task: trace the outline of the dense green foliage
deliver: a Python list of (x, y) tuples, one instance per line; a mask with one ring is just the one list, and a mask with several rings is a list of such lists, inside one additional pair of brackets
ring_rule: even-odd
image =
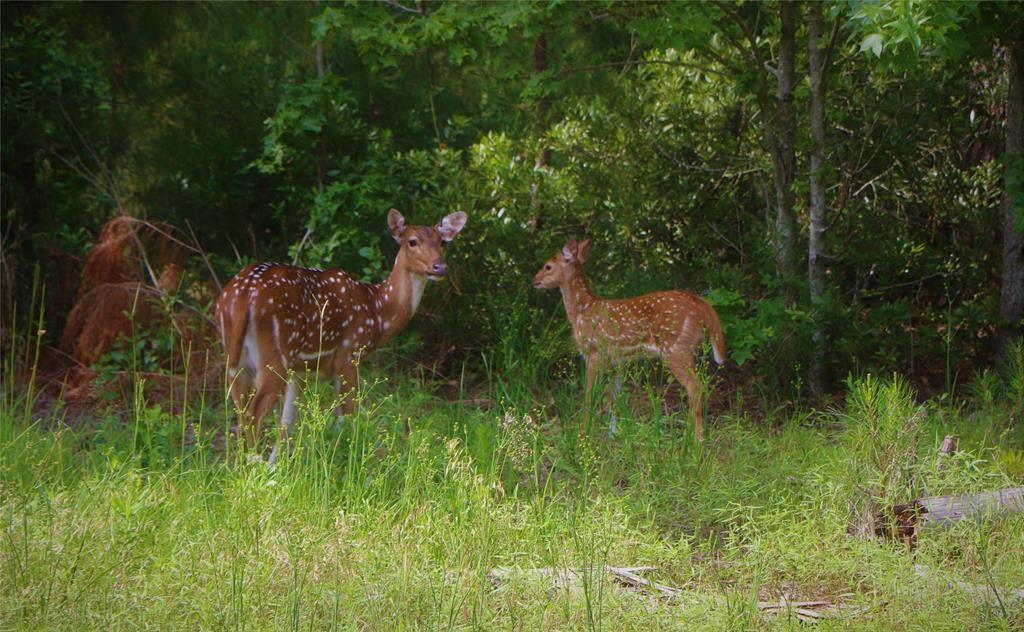
[[(1020, 24), (1021, 12), (1014, 4), (837, 3), (829, 5), (826, 183), (828, 299), (822, 311), (785, 300), (781, 285), (804, 282), (780, 277), (773, 251), (772, 75), (779, 31), (774, 4), (523, 3), (383, 2), (329, 4), (8, 4), (3, 17), (3, 203), (5, 281), (23, 303), (38, 265), (49, 285), (50, 318), (57, 326), (76, 288), (59, 271), (84, 253), (100, 224), (116, 212), (193, 226), (225, 279), (250, 259), (294, 259), (312, 265), (337, 265), (374, 279), (388, 269), (394, 246), (386, 236), (384, 213), (394, 205), (414, 220), (430, 221), (456, 208), (470, 212), (470, 228), (452, 249), (453, 286), (432, 292), (418, 326), (438, 341), (457, 340), (458, 358), (493, 352), (506, 327), (527, 327), (558, 307), (528, 290), (527, 275), (570, 235), (591, 234), (597, 243), (591, 269), (599, 289), (610, 296), (673, 286), (709, 295), (723, 313), (733, 358), (786, 393), (797, 393), (805, 378), (810, 333), (816, 322), (830, 338), (829, 367), (835, 381), (852, 371), (901, 369), (925, 389), (950, 386), (963, 368), (990, 360), (998, 308), (1002, 125), (1006, 92), (1006, 41)], [(797, 23), (795, 217), (806, 232), (806, 27)], [(524, 320), (502, 320), (514, 304)]]

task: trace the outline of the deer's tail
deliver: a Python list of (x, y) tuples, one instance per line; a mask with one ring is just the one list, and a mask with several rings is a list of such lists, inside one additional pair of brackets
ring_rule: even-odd
[(244, 297), (235, 296), (235, 300), (227, 300), (229, 284), (217, 304), (216, 323), (221, 335), (221, 340), (226, 357), (226, 364), (229, 369), (238, 369), (248, 326), (249, 315), (248, 300), (239, 300)]
[(710, 338), (715, 362), (720, 365), (726, 361), (726, 351), (724, 335), (718, 315), (715, 311), (709, 304), (705, 303), (704, 326)]

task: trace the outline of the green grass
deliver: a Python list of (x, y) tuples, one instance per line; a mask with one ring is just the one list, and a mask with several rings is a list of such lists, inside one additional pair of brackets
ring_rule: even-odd
[[(180, 415), (142, 404), (120, 414), (98, 412), (95, 422), (76, 429), (33, 417), (8, 388), (0, 416), (0, 629), (443, 629), (732, 629), (801, 627), (795, 619), (757, 611), (758, 600), (829, 599), (865, 608), (861, 613), (820, 623), (824, 629), (1012, 629), (1024, 624), (1020, 604), (981, 600), (957, 587), (957, 581), (1006, 589), (1024, 586), (1024, 516), (989, 517), (923, 533), (914, 553), (897, 544), (858, 540), (846, 535), (852, 508), (927, 494), (974, 491), (1022, 484), (1015, 465), (1024, 434), (996, 380), (984, 377), (971, 404), (917, 403), (901, 380), (862, 379), (840, 409), (759, 420), (712, 410), (707, 445), (694, 445), (684, 414), (662, 415), (652, 388), (635, 388), (632, 406), (619, 405), (619, 435), (608, 437), (601, 423), (580, 439), (578, 377), (528, 388), (505, 379), (489, 395), (501, 401), (486, 408), (442, 401), (411, 377), (383, 380), (379, 365), (362, 397), (360, 414), (341, 423), (334, 419), (325, 389), (308, 390), (289, 455), (271, 472), (257, 454), (228, 459), (215, 438), (229, 422), (218, 402), (195, 403)], [(658, 567), (649, 577), (684, 591), (674, 601), (616, 584), (599, 570), (605, 565)], [(584, 581), (565, 589), (523, 573), (497, 585), (486, 576), (495, 567), (578, 569)], [(951, 463), (938, 468), (934, 453), (946, 433), (961, 435), (961, 450)], [(933, 574), (916, 575), (915, 564), (927, 566)]]

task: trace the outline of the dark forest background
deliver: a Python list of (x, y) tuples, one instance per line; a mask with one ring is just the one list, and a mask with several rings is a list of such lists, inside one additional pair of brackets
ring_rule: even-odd
[[(356, 3), (3, 3), (2, 21), (2, 344), (8, 351), (41, 306), (45, 345), (80, 362), (110, 362), (118, 347), (76, 350), (76, 335), (60, 340), (66, 317), (87, 290), (90, 248), (112, 242), (134, 267), (105, 280), (150, 286), (169, 309), (208, 315), (217, 288), (246, 263), (265, 259), (344, 268), (368, 280), (383, 277), (395, 252), (384, 215), (395, 206), (413, 223), (430, 223), (457, 209), (469, 213), (468, 229), (447, 249), (452, 279), (431, 288), (402, 348), (444, 377), (484, 362), (510, 367), (513, 355), (536, 344), (545, 328), (563, 326), (560, 300), (528, 286), (534, 270), (571, 236), (591, 235), (595, 243), (588, 269), (599, 293), (617, 297), (675, 287), (706, 295), (723, 317), (735, 382), (783, 398), (834, 393), (851, 373), (899, 371), (926, 395), (952, 389), (1005, 353), (1024, 316), (1024, 198), (1021, 194), (1024, 8), (1013, 2), (466, 3), (388, 0)], [(568, 333), (562, 346), (543, 350), (547, 372), (573, 360)], [(122, 215), (145, 221), (120, 224), (101, 238), (101, 226)]]

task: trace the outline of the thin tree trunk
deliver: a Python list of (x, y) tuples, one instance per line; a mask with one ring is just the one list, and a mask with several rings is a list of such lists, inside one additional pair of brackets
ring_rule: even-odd
[(826, 295), (824, 261), (824, 239), (826, 206), (822, 170), (825, 148), (824, 106), (825, 100), (825, 72), (823, 51), (820, 47), (822, 32), (822, 18), (821, 5), (813, 1), (809, 4), (808, 25), (809, 34), (810, 118), (811, 144), (809, 185), (810, 189), (808, 267), (809, 297), (813, 308), (814, 328), (812, 335), (812, 353), (809, 376), (809, 385), (813, 394), (818, 397), (825, 391), (826, 383), (825, 364), (826, 336), (822, 313)]
[(1024, 157), (1021, 152), (1024, 141), (1024, 41), (1018, 40), (1010, 45), (1009, 82), (1006, 109), (1006, 143), (1004, 157), (1004, 185), (1002, 201), (1003, 229), (1003, 246), (1002, 279), (1000, 302), (1000, 324), (998, 338), (998, 349), (1000, 356), (1006, 357), (1011, 343), (1022, 334), (1022, 321), (1024, 317), (1024, 210), (1014, 201), (1020, 201), (1024, 187)]
[[(327, 157), (326, 130), (322, 127), (319, 133), (317, 149), (316, 148), (317, 163), (318, 190), (323, 193), (326, 187)], [(323, 41), (316, 42), (315, 51), (315, 65), (318, 78), (323, 78), (327, 71), (327, 66), (325, 58), (325, 53)], [(320, 0), (314, 0), (314, 8), (319, 9)]]
[(773, 156), (776, 196), (776, 261), (787, 302), (792, 306), (797, 302), (796, 285), (797, 256), (796, 247), (797, 229), (793, 210), (794, 198), (791, 186), (795, 176), (795, 129), (796, 119), (793, 98), (793, 89), (795, 81), (795, 23), (797, 4), (790, 0), (783, 0), (779, 6), (781, 31), (779, 54), (775, 141)]
[[(543, 141), (547, 128), (547, 121), (550, 104), (547, 96), (542, 96), (536, 107), (536, 133), (542, 144), (535, 159), (535, 172), (548, 164), (550, 157), (550, 149)], [(534, 41), (533, 54), (533, 74), (538, 75), (548, 70), (548, 51), (546, 33), (540, 33)], [(535, 181), (531, 185), (531, 207), (533, 214), (532, 226), (536, 231), (540, 226), (540, 205), (539, 186), (535, 179), (540, 177), (539, 173), (534, 174)]]
[[(547, 38), (545, 33), (541, 33), (535, 40), (533, 54), (533, 69), (536, 76), (544, 73), (549, 67)], [(539, 101), (537, 107), (537, 131), (539, 136), (546, 134), (548, 119), (548, 112), (550, 108), (550, 99), (545, 95)], [(550, 148), (543, 143), (536, 160), (537, 167), (546, 166), (550, 158)]]

